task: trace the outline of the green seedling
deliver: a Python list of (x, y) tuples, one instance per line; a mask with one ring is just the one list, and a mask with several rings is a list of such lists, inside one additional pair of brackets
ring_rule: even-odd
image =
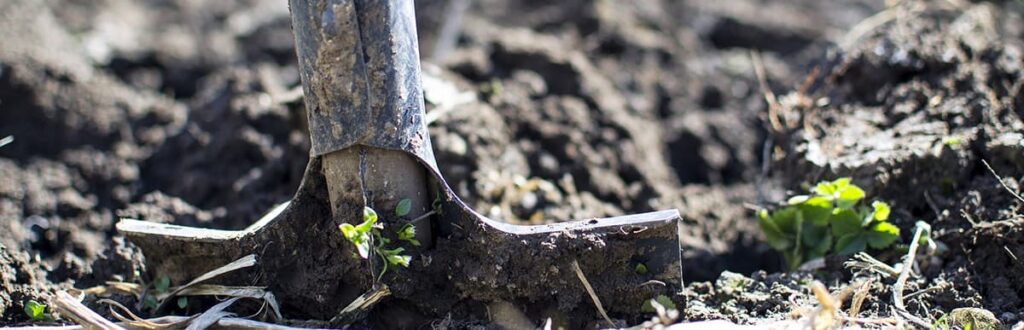
[(170, 290), (170, 286), (171, 282), (169, 277), (163, 276), (158, 278), (152, 283), (153, 287), (153, 293), (146, 295), (142, 303), (147, 308), (154, 311), (158, 308), (160, 302), (156, 299), (156, 295), (166, 293)]
[(27, 316), (34, 322), (50, 320), (50, 316), (46, 312), (47, 306), (34, 300), (28, 300), (24, 305), (24, 310)]
[(871, 202), (871, 207), (860, 205), (865, 196), (864, 190), (850, 183), (850, 178), (842, 178), (832, 181), (821, 182), (814, 187), (811, 195), (801, 195), (790, 198), (783, 207), (772, 212), (763, 209), (758, 211), (758, 220), (770, 246), (782, 252), (790, 269), (798, 268), (804, 261), (822, 257), (831, 252), (840, 255), (849, 255), (864, 251), (868, 247), (875, 249), (883, 249), (889, 247), (899, 236), (899, 228), (886, 221), (890, 215), (890, 205), (880, 201)]
[(637, 274), (643, 275), (647, 273), (648, 271), (648, 269), (646, 265), (642, 263), (637, 263), (634, 269)]
[(154, 284), (154, 289), (159, 293), (165, 293), (169, 290), (170, 286), (170, 281), (169, 277), (165, 276), (158, 278), (157, 280)]
[(403, 217), (409, 214), (411, 210), (412, 203), (410, 199), (402, 199), (396, 206), (395, 211), (396, 217)]
[[(363, 222), (357, 225), (347, 223), (341, 224), (339, 228), (345, 238), (354, 245), (360, 258), (369, 259), (372, 254), (376, 255), (382, 260), (382, 269), (377, 278), (377, 282), (389, 268), (399, 266), (408, 268), (411, 256), (402, 255), (405, 249), (401, 247), (390, 249), (386, 246), (392, 242), (380, 233), (384, 228), (383, 224), (378, 222), (378, 215), (371, 207), (364, 207), (363, 216)], [(414, 245), (420, 244), (414, 239), (415, 227), (409, 224), (397, 233), (400, 240), (407, 241)]]
[(420, 242), (415, 238), (416, 233), (415, 228), (411, 223), (404, 225), (397, 233), (399, 240), (408, 242), (414, 246), (421, 246)]
[(188, 298), (183, 296), (184, 297), (179, 297), (177, 300), (177, 306), (181, 309), (185, 309), (188, 305)]
[(649, 300), (645, 302), (641, 309), (643, 312), (652, 313), (657, 311), (652, 304), (656, 303), (660, 305), (667, 309), (677, 309), (674, 303), (668, 296), (664, 295), (659, 295), (653, 299)]

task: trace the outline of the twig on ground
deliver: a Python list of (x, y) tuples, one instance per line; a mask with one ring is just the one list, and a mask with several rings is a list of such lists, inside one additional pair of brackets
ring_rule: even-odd
[(779, 117), (779, 103), (775, 95), (768, 86), (764, 67), (760, 53), (756, 51), (751, 51), (750, 55), (756, 77), (760, 86), (761, 91), (768, 105), (768, 118), (774, 132), (782, 132), (784, 128)]
[(927, 190), (926, 189), (923, 193), (926, 203), (931, 209), (936, 216), (936, 219), (941, 219), (942, 217), (942, 213), (937, 206), (937, 205)]
[(896, 277), (900, 274), (900, 271), (876, 259), (868, 254), (863, 252), (859, 252), (851, 258), (852, 259), (843, 263), (845, 267), (855, 272), (862, 270), (877, 273), (887, 278)]
[(893, 298), (894, 308), (900, 316), (915, 324), (925, 327), (929, 327), (929, 323), (906, 311), (903, 292), (906, 283), (914, 264), (921, 237), (929, 226), (922, 222), (918, 222), (917, 228), (910, 244), (909, 250), (904, 259), (903, 265), (899, 276), (893, 287)]
[(124, 330), (124, 328), (104, 318), (85, 306), (77, 299), (73, 297), (65, 291), (57, 291), (55, 303), (57, 312), (61, 315), (76, 322), (85, 329), (96, 330), (100, 329), (107, 330)]
[(870, 278), (859, 285), (854, 293), (849, 310), (850, 317), (856, 317), (859, 313), (865, 299), (866, 299), (871, 287), (874, 283), (874, 278)]
[(1009, 187), (1005, 182), (1001, 176), (996, 173), (986, 160), (982, 159), (981, 161), (985, 166), (995, 177), (1005, 190), (1017, 199), (1022, 202), (1024, 202), (1024, 197), (1023, 197)]
[(579, 265), (575, 258), (572, 262), (572, 266), (577, 276), (580, 280), (601, 315), (608, 324), (613, 327), (615, 326), (615, 323), (611, 321), (598, 297), (589, 282), (586, 278)]
[(939, 291), (947, 288), (947, 286), (945, 285), (937, 285), (935, 286), (929, 287), (912, 293), (910, 294), (905, 295), (904, 299), (910, 299), (919, 295), (935, 291)]

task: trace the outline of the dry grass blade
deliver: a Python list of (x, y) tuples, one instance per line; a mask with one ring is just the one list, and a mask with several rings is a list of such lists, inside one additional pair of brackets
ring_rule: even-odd
[[(299, 328), (233, 317), (225, 317), (218, 320), (215, 325), (219, 328), (243, 330), (309, 330), (306, 328)], [(183, 329), (184, 325), (191, 321), (194, 317), (176, 316), (166, 316), (162, 317), (143, 320), (150, 323), (165, 326), (163, 329)], [(70, 325), (66, 326), (40, 327), (20, 327), (4, 328), (11, 330), (83, 330), (88, 328), (78, 325)], [(118, 324), (134, 329), (149, 329), (142, 327), (138, 327), (132, 324), (123, 322)]]
[[(176, 295), (183, 296), (219, 296), (236, 297), (262, 299), (266, 293), (265, 287), (253, 286), (229, 286), (206, 284), (200, 284), (180, 290)], [(157, 299), (162, 300), (170, 298), (171, 292), (157, 295)]]
[(388, 286), (382, 284), (375, 289), (365, 293), (354, 300), (347, 306), (336, 316), (329, 321), (330, 324), (337, 324), (344, 323), (349, 320), (354, 316), (366, 311), (382, 299), (390, 295), (391, 292)]
[(226, 312), (224, 310), (235, 302), (240, 298), (236, 297), (224, 301), (215, 305), (194, 319), (185, 330), (200, 330), (205, 329), (216, 323), (223, 318), (232, 315), (232, 313)]
[[(133, 329), (153, 330), (176, 329), (183, 328), (187, 322), (180, 323), (162, 324), (143, 319), (131, 312), (131, 310), (118, 302), (107, 299), (102, 299), (97, 302), (110, 305), (112, 315), (123, 324)], [(117, 311), (113, 309), (116, 308), (127, 315), (128, 317), (123, 316)]]
[[(182, 290), (177, 294), (180, 296), (220, 296), (246, 298), (258, 299), (263, 300), (270, 309), (275, 320), (281, 320), (283, 318), (280, 312), (280, 307), (274, 294), (266, 290), (266, 287), (254, 286), (229, 286), (205, 284), (199, 284)], [(168, 298), (168, 294), (164, 294), (157, 297), (162, 300)]]
[(896, 282), (893, 286), (893, 299), (895, 314), (900, 316), (917, 325), (927, 328), (930, 326), (928, 323), (906, 311), (904, 301), (903, 293), (906, 281), (915, 262), (917, 251), (920, 244), (920, 240), (926, 229), (927, 231), (927, 225), (923, 225), (920, 221), (911, 242), (909, 250), (904, 261), (901, 272)]
[(615, 326), (615, 323), (611, 321), (598, 297), (589, 282), (586, 278), (579, 265), (577, 261), (573, 259), (572, 265), (578, 277), (601, 315), (608, 324), (613, 327)]
[(250, 254), (235, 261), (208, 272), (196, 278), (187, 284), (176, 288), (168, 294), (157, 309), (157, 310), (161, 310), (163, 306), (170, 299), (166, 299), (177, 295), (182, 291), (200, 283), (230, 272), (254, 266), (257, 262), (255, 254)]
[(144, 290), (143, 286), (136, 283), (113, 281), (107, 281), (105, 285), (101, 285), (85, 289), (81, 291), (83, 294), (99, 296), (108, 296), (112, 294), (125, 294), (137, 297), (141, 296)]
[(75, 298), (66, 292), (62, 291), (57, 291), (55, 303), (57, 312), (74, 321), (86, 329), (123, 330), (124, 328), (115, 324), (99, 315), (82, 304)]

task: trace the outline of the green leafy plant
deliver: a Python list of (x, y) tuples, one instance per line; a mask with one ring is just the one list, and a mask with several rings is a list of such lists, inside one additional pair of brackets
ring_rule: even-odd
[[(378, 256), (382, 262), (382, 269), (377, 278), (378, 282), (390, 267), (408, 267), (412, 256), (402, 255), (405, 250), (401, 247), (393, 248), (386, 248), (392, 241), (380, 233), (384, 228), (383, 224), (378, 222), (378, 215), (371, 207), (364, 207), (363, 216), (363, 222), (357, 225), (347, 223), (341, 224), (339, 228), (345, 238), (355, 246), (358, 254), (363, 259), (369, 259), (372, 254)], [(400, 240), (407, 241), (418, 246), (419, 242), (415, 240), (415, 227), (408, 223), (397, 234)]]
[(792, 269), (797, 267), (807, 260), (822, 257), (829, 253), (848, 255), (863, 251), (868, 247), (875, 249), (883, 249), (889, 247), (899, 236), (899, 228), (887, 222), (890, 212), (889, 204), (879, 201), (874, 201), (869, 208), (861, 203), (865, 196), (862, 189), (850, 183), (850, 178), (840, 178), (833, 181), (820, 182), (812, 190), (812, 194), (796, 196), (789, 199), (784, 206), (772, 212), (764, 209), (758, 211), (758, 220), (770, 246), (783, 253), (788, 266)]
[(27, 316), (33, 321), (45, 321), (51, 319), (47, 312), (46, 314), (47, 307), (45, 304), (38, 302), (34, 300), (30, 300), (24, 303), (24, 310)]
[(420, 246), (421, 244), (415, 237), (416, 233), (415, 226), (410, 223), (403, 225), (403, 227), (398, 231), (397, 235), (399, 240), (408, 242), (414, 246)]

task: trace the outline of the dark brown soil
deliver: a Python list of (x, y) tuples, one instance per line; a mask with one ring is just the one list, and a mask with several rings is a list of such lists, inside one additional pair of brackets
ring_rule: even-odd
[[(423, 65), (427, 76), (475, 97), (439, 115), (429, 128), (441, 172), (458, 194), (481, 214), (515, 224), (619, 215), (677, 207), (684, 216), (685, 320), (728, 319), (746, 324), (788, 317), (791, 299), (810, 304), (806, 283), (817, 278), (836, 291), (856, 278), (835, 259), (816, 272), (783, 272), (781, 257), (763, 242), (751, 206), (773, 204), (819, 180), (849, 175), (873, 197), (889, 201), (906, 243), (918, 219), (931, 224), (942, 249), (921, 265), (921, 276), (908, 283), (908, 292), (941, 286), (908, 301), (910, 311), (922, 317), (964, 306), (988, 308), (1007, 325), (1024, 319), (1023, 203), (1010, 194), (981, 161), (986, 160), (1012, 191), (1024, 190), (1024, 104), (1021, 5), (1015, 2), (962, 4), (906, 2), (888, 9), (874, 1), (477, 1), (468, 10), (455, 49)], [(310, 150), (303, 104), (292, 92), (299, 84), (288, 10), (283, 1), (48, 1), (0, 1), (0, 135), (16, 138), (0, 152), (0, 325), (25, 324), (24, 302), (47, 300), (56, 289), (97, 285), (107, 280), (145, 281), (152, 279), (138, 250), (116, 234), (113, 225), (119, 217), (223, 229), (243, 229), (276, 203), (291, 199), (302, 178)], [(445, 1), (416, 1), (422, 58), (431, 60), (441, 23), (448, 17)], [(420, 320), (459, 327), (489, 324), (486, 308), (469, 299), (458, 304), (457, 319)], [(892, 279), (882, 279), (864, 308), (871, 315), (888, 316)], [(750, 61), (755, 49), (763, 59), (769, 88), (779, 95), (777, 111), (770, 112)], [(455, 96), (427, 84), (428, 114)], [(285, 305), (285, 317), (307, 317), (301, 306)], [(388, 319), (371, 313), (367, 325), (397, 326)], [(544, 312), (521, 306), (538, 325)], [(633, 323), (648, 316), (619, 314), (612, 316)], [(877, 256), (890, 264), (899, 261), (896, 252)], [(585, 298), (571, 297), (562, 300), (590, 304)], [(890, 13), (891, 20), (871, 25)]]

